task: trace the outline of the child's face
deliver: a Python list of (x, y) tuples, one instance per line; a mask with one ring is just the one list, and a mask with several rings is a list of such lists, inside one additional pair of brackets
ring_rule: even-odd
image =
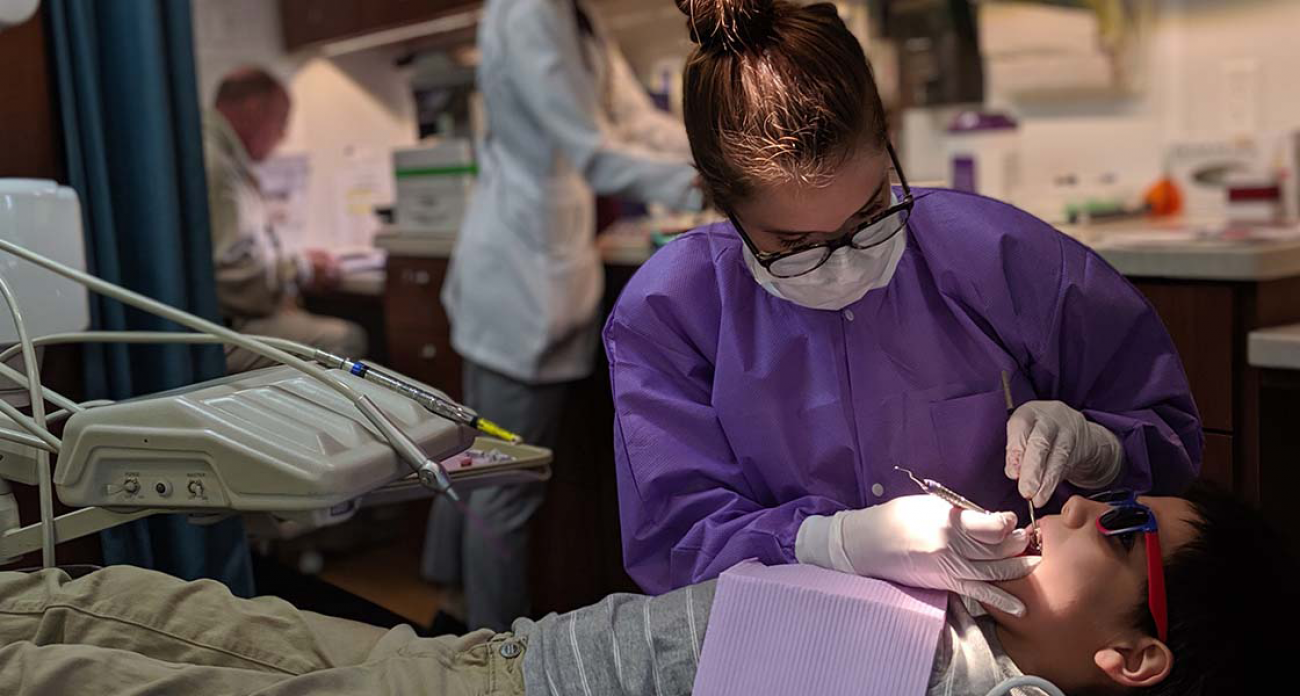
[[(1109, 505), (1075, 496), (1068, 501), (1060, 515), (1045, 517), (1038, 522), (1042, 532), (1042, 561), (1028, 577), (1001, 585), (1024, 602), (1027, 610), (1023, 618), (994, 613), (1009, 645), (1021, 642), (1034, 648), (1022, 660), (1051, 666), (1054, 672), (1066, 672), (1062, 679), (1077, 685), (1094, 683), (1092, 678), (1106, 676), (1098, 662), (1100, 652), (1127, 640), (1140, 638), (1130, 621), (1133, 608), (1148, 601), (1144, 587), (1148, 575), (1145, 540), (1140, 532), (1128, 550), (1118, 537), (1105, 537), (1096, 527), (1096, 519), (1111, 509)], [(1196, 517), (1188, 502), (1175, 498), (1142, 497), (1138, 500), (1152, 509), (1157, 519), (1163, 555), (1167, 558), (1196, 534), (1189, 521)], [(1035, 667), (1021, 663), (1022, 657), (1011, 655), (1030, 674)], [(1168, 610), (1173, 615), (1179, 608), (1171, 606)]]

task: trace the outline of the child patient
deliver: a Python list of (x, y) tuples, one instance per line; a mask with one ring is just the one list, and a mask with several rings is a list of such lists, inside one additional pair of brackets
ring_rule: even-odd
[[(135, 568), (113, 567), (73, 580), (59, 570), (0, 574), (0, 694), (191, 695), (379, 695), (690, 694), (715, 592), (712, 580), (661, 596), (617, 595), (579, 611), (516, 622), (509, 633), (476, 632), (462, 637), (420, 638), (407, 626), (386, 630), (302, 611), (276, 599), (239, 600), (212, 581), (187, 582)], [(1280, 678), (1284, 640), (1270, 632), (1297, 626), (1294, 564), (1283, 542), (1254, 511), (1219, 492), (1198, 485), (1181, 498), (1113, 497), (1110, 502), (1073, 497), (1059, 515), (1041, 519), (1042, 560), (1028, 577), (1000, 585), (1027, 605), (1024, 617), (970, 610), (956, 596), (950, 597), (946, 628), (938, 642), (927, 694), (982, 695), (1006, 678), (1024, 673), (1045, 677), (1073, 696), (1101, 694), (1234, 694), (1254, 692)], [(1159, 601), (1160, 576), (1165, 586), (1163, 610)], [(1161, 555), (1147, 556), (1157, 539)]]
[[(1166, 602), (1165, 616), (1158, 620), (1151, 601), (1147, 540), (1142, 532), (1108, 535), (1101, 527), (1126, 529), (1143, 520), (1129, 508), (1073, 496), (1058, 515), (1041, 519), (1042, 561), (1028, 577), (999, 585), (1026, 603), (1026, 614), (1020, 618), (993, 610), (991, 616), (968, 623), (960, 620), (962, 612), (950, 610), (947, 641), (955, 665), (966, 661), (968, 674), (994, 668), (994, 673), (970, 678), (970, 688), (948, 691), (940, 687), (946, 648), (941, 645), (932, 676), (930, 694), (984, 693), (999, 679), (1021, 673), (1044, 676), (1072, 696), (1100, 694), (1243, 694), (1275, 680), (1283, 646), (1271, 630), (1295, 625), (1300, 598), (1295, 587), (1295, 561), (1282, 537), (1267, 526), (1258, 512), (1212, 488), (1198, 483), (1182, 497), (1139, 497), (1136, 501), (1150, 508), (1157, 524)], [(987, 640), (993, 660), (984, 652), (981, 636)], [(1168, 622), (1164, 640), (1157, 624)], [(949, 666), (949, 676), (962, 670)]]

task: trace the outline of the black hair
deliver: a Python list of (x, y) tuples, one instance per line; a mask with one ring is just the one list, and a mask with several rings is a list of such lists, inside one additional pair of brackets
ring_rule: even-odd
[[(1195, 537), (1169, 556), (1165, 564), (1168, 620), (1168, 642), (1174, 660), (1170, 674), (1159, 684), (1133, 692), (1147, 696), (1203, 696), (1230, 694), (1293, 692), (1279, 684), (1284, 656), (1292, 652), (1284, 637), (1297, 627), (1300, 609), (1296, 558), (1290, 540), (1267, 522), (1261, 512), (1208, 483), (1197, 482), (1183, 495), (1195, 512)], [(1145, 592), (1132, 614), (1133, 625), (1152, 636), (1157, 635)]]

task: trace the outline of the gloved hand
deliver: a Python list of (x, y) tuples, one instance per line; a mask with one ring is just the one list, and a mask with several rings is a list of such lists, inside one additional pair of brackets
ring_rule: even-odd
[(1105, 427), (1089, 421), (1078, 411), (1059, 401), (1030, 401), (1018, 407), (1008, 422), (1005, 474), (1010, 478), (1019, 480), (1019, 491), (1022, 497), (1032, 500), (1036, 508), (1044, 506), (1063, 480), (1084, 489), (1102, 489), (1114, 482), (1120, 475), (1124, 459), (1124, 452), (1118, 437)]
[(1026, 609), (1020, 600), (989, 583), (1020, 578), (1028, 574), (1039, 561), (1037, 557), (1017, 557), (1026, 549), (1029, 539), (1026, 530), (1016, 530), (1017, 516), (1009, 512), (986, 514), (956, 508), (937, 497), (926, 495), (905, 496), (871, 508), (839, 512), (833, 516), (809, 516), (801, 525), (796, 543), (798, 561), (849, 573), (877, 578), (915, 587), (952, 591), (1011, 614), (1022, 617)]

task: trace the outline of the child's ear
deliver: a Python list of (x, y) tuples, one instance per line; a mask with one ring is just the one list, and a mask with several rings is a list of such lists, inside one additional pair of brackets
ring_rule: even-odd
[(1149, 687), (1159, 683), (1167, 678), (1172, 668), (1173, 660), (1172, 653), (1166, 645), (1157, 639), (1149, 636), (1138, 636), (1130, 640), (1119, 641), (1096, 652), (1094, 658), (1095, 664), (1115, 683), (1126, 688), (1136, 688)]

